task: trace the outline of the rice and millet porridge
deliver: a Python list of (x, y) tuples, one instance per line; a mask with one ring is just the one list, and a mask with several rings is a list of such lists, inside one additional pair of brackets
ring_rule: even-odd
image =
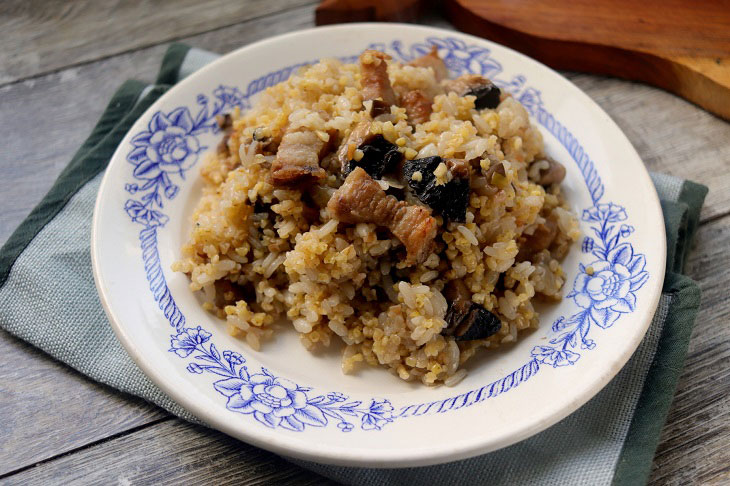
[(235, 112), (218, 120), (224, 136), (216, 152), (208, 157), (200, 171), (207, 185), (194, 213), (190, 238), (172, 269), (189, 274), (191, 290), (203, 293), (205, 308), (227, 322), (229, 332), (244, 339), (255, 350), (265, 347), (281, 317), (289, 319), (307, 350), (330, 345), (335, 338), (344, 341), (342, 372), (352, 373), (361, 365), (384, 366), (404, 380), (418, 380), (426, 384), (456, 384), (467, 372), (460, 367), (481, 348), (493, 348), (516, 341), (522, 332), (538, 327), (535, 299), (559, 301), (565, 277), (560, 263), (579, 236), (578, 223), (559, 189), (566, 169), (544, 154), (542, 136), (520, 103), (481, 76), (467, 75), (452, 80), (436, 49), (406, 65), (392, 62), (386, 54), (366, 50), (355, 65), (327, 58), (265, 91), (252, 109), (245, 113)]

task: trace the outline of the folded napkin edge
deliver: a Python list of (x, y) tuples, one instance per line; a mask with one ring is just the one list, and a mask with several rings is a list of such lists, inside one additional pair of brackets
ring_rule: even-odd
[(88, 157), (101, 143), (111, 135), (114, 126), (122, 122), (125, 115), (134, 107), (139, 95), (145, 88), (145, 83), (134, 80), (127, 80), (119, 87), (110, 100), (91, 133), (73, 156), (70, 163), (65, 167), (47, 193), (15, 230), (0, 249), (0, 289), (4, 285), (14, 263), (18, 257), (43, 227), (63, 209), (73, 195), (98, 173), (106, 167), (106, 163), (99, 157), (90, 164)]
[(169, 45), (163, 57), (160, 70), (157, 77), (155, 84), (161, 84), (172, 85), (179, 81), (179, 72), (180, 68), (183, 64), (186, 57), (191, 49), (191, 46), (184, 44), (175, 42)]
[(646, 484), (650, 474), (654, 456), (659, 443), (661, 432), (672, 404), (679, 377), (682, 371), (693, 326), (700, 305), (701, 293), (699, 286), (689, 277), (669, 271), (665, 277), (665, 283), (663, 292), (670, 295), (670, 306), (659, 341), (656, 352), (649, 369), (617, 464), (612, 484), (616, 486), (629, 486), (639, 484)]

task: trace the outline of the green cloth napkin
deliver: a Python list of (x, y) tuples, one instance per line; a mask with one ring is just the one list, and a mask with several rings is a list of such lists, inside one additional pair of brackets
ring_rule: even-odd
[[(697, 225), (707, 187), (661, 174), (651, 175), (662, 202), (668, 242), (667, 273), (661, 300), (648, 333), (631, 360), (609, 385), (578, 411), (542, 433), (505, 449), (470, 459), (436, 466), (387, 470), (337, 467), (299, 461), (294, 462), (343, 483), (372, 485), (429, 483), (440, 484), (483, 483), (506, 484), (638, 484), (645, 483), (682, 366), (701, 295), (696, 284), (682, 273)], [(122, 84), (91, 134), (59, 177), (50, 191), (3, 246), (0, 256), (0, 326), (97, 381), (141, 397), (187, 420), (197, 420), (161, 392), (135, 365), (115, 337), (98, 300), (92, 276), (89, 247), (92, 212), (102, 174), (112, 154), (135, 120), (174, 83), (218, 56), (175, 43), (166, 54), (155, 85), (131, 81)]]

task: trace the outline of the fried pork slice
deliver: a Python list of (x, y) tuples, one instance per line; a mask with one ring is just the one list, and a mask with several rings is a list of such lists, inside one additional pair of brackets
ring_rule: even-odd
[(361, 75), (360, 84), (361, 82), (363, 100), (381, 100), (389, 106), (396, 104), (396, 97), (389, 80), (386, 61), (391, 57), (382, 52), (373, 50), (367, 50), (359, 57)]
[(343, 142), (338, 151), (337, 156), (341, 166), (341, 170), (343, 174), (348, 174), (350, 161), (355, 157), (355, 149), (370, 142), (376, 137), (371, 131), (371, 121), (361, 121), (355, 126), (347, 139)]
[(386, 194), (377, 182), (370, 177), (362, 168), (357, 167), (348, 175), (343, 184), (332, 196), (328, 204), (328, 210), (333, 217), (344, 223), (371, 223), (388, 228), (406, 247), (408, 262), (412, 264), (421, 262), (429, 255), (437, 230), (437, 224), (427, 208), (406, 203)]
[(271, 168), (271, 173), (274, 184), (279, 185), (286, 185), (322, 179), (326, 176), (326, 171), (319, 166), (320, 159), (330, 150), (333, 140), (333, 134), (327, 134), (328, 140), (323, 140), (319, 133), (312, 131), (287, 131), (283, 136)]
[(410, 62), (408, 65), (418, 67), (429, 67), (433, 69), (436, 81), (439, 82), (448, 77), (448, 69), (442, 59), (438, 55), (438, 51), (437, 46), (433, 45), (429, 53)]
[(401, 96), (400, 105), (405, 108), (408, 119), (411, 124), (414, 125), (423, 123), (429, 120), (432, 109), (432, 99), (426, 95), (423, 91), (417, 89), (408, 92)]

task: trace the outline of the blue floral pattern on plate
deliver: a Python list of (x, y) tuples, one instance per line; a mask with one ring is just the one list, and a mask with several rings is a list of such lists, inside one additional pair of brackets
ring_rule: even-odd
[(213, 383), (214, 390), (228, 398), (226, 406), (229, 410), (243, 414), (250, 414), (259, 422), (271, 428), (279, 427), (294, 431), (302, 431), (307, 426), (324, 427), (331, 421), (336, 422), (338, 428), (345, 433), (354, 429), (353, 421), (359, 419), (360, 428), (364, 430), (379, 430), (393, 419), (393, 407), (387, 399), (371, 399), (369, 404), (365, 405), (360, 401), (348, 400), (348, 396), (338, 392), (309, 397), (310, 388), (301, 386), (285, 378), (276, 376), (262, 366), (259, 372), (250, 373), (246, 365), (246, 360), (240, 353), (227, 350), (221, 354), (210, 340), (212, 335), (199, 326), (195, 328), (185, 328), (178, 334), (171, 337), (170, 351), (182, 358), (191, 357), (195, 360), (186, 367), (193, 374), (212, 373), (223, 378)]
[[(629, 218), (624, 208), (611, 202), (600, 202), (604, 189), (595, 165), (577, 139), (545, 108), (540, 91), (527, 85), (527, 78), (520, 74), (504, 79), (502, 66), (487, 48), (468, 44), (457, 38), (428, 37), (425, 42), (406, 45), (397, 39), (387, 44), (372, 44), (366, 47), (385, 51), (404, 63), (426, 53), (435, 45), (452, 74), (478, 73), (487, 77), (514, 96), (543, 127), (560, 141), (578, 165), (594, 205), (584, 210), (581, 217), (593, 235), (584, 238), (580, 249), (595, 258), (590, 264), (579, 264), (579, 271), (566, 298), (572, 299), (580, 310), (575, 314), (558, 318), (550, 327), (553, 335), (548, 344), (534, 347), (527, 362), (516, 370), (489, 384), (449, 398), (426, 403), (405, 405), (396, 410), (388, 399), (353, 400), (339, 392), (318, 393), (262, 368), (250, 371), (242, 354), (231, 350), (219, 351), (211, 341), (213, 334), (200, 327), (188, 327), (166, 283), (157, 248), (157, 233), (170, 219), (164, 212), (164, 201), (174, 199), (189, 170), (194, 166), (205, 148), (198, 137), (202, 134), (218, 132), (216, 117), (236, 108), (250, 108), (250, 97), (268, 87), (285, 80), (302, 64), (293, 65), (253, 80), (243, 94), (237, 87), (221, 86), (213, 90), (212, 98), (200, 93), (197, 98), (197, 109), (178, 107), (166, 113), (159, 111), (153, 114), (146, 128), (132, 137), (127, 160), (132, 166), (132, 181), (125, 184), (125, 189), (131, 196), (123, 208), (133, 222), (141, 225), (140, 238), (143, 259), (150, 289), (158, 305), (177, 333), (170, 337), (170, 352), (190, 361), (186, 369), (193, 374), (211, 374), (220, 377), (211, 385), (225, 400), (227, 410), (250, 416), (264, 426), (300, 432), (309, 427), (324, 427), (334, 423), (343, 433), (352, 431), (356, 424), (364, 431), (379, 430), (396, 419), (451, 411), (470, 406), (509, 391), (538, 373), (542, 364), (558, 368), (575, 364), (583, 352), (595, 348), (595, 340), (590, 338), (594, 325), (604, 330), (615, 324), (620, 317), (636, 309), (636, 293), (648, 280), (645, 255), (635, 252), (628, 240), (635, 228), (623, 222)], [(348, 56), (341, 59), (351, 63), (358, 56)]]

